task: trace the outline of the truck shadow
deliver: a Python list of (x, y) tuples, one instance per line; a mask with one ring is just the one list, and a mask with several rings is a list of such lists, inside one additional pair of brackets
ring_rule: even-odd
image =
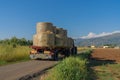
[(38, 58), (34, 60), (43, 61), (55, 61), (51, 59), (44, 59)]
[(64, 59), (65, 58), (59, 58), (58, 60), (48, 59), (42, 59), (38, 58), (34, 60), (43, 61), (60, 61)]
[(89, 61), (89, 66), (91, 67), (104, 65), (109, 64), (116, 64), (116, 61), (114, 60), (105, 60), (102, 58), (90, 58)]

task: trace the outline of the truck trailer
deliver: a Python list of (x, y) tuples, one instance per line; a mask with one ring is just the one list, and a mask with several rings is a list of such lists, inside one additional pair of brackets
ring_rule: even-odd
[(77, 47), (74, 46), (74, 40), (72, 38), (68, 37), (67, 36), (67, 30), (63, 29), (64, 28), (59, 28), (53, 25), (52, 23), (48, 22), (41, 22), (37, 23), (36, 29), (36, 33), (37, 34), (33, 35), (33, 45), (29, 47), (33, 50), (30, 51), (30, 58), (33, 59), (48, 59), (57, 60), (61, 58), (68, 57), (68, 56), (77, 54)]

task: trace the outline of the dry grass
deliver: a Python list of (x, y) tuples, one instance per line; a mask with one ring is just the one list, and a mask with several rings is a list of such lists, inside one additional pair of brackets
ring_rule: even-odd
[(14, 62), (19, 61), (28, 60), (29, 58), (29, 54), (30, 48), (27, 46), (18, 46), (15, 48), (12, 47), (14, 46), (7, 45), (5, 46), (0, 46), (0, 65), (5, 64), (10, 62)]

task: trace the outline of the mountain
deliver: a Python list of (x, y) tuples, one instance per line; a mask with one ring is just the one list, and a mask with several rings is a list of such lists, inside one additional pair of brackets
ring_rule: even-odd
[(93, 45), (98, 46), (102, 46), (108, 44), (120, 46), (120, 33), (115, 33), (113, 34), (101, 37), (94, 38), (86, 39), (78, 38), (80, 39), (75, 39), (75, 45), (80, 46), (89, 46)]

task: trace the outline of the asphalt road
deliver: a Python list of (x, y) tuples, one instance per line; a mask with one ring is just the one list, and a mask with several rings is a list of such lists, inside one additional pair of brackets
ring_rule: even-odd
[(32, 74), (37, 72), (40, 71), (44, 70), (44, 69), (52, 66), (56, 64), (58, 62), (52, 61), (43, 61), (37, 60), (33, 60), (31, 61), (25, 62), (15, 63), (17, 64), (12, 64), (4, 66), (1, 66), (0, 69), (0, 80), (17, 80), (22, 77), (26, 75)]

